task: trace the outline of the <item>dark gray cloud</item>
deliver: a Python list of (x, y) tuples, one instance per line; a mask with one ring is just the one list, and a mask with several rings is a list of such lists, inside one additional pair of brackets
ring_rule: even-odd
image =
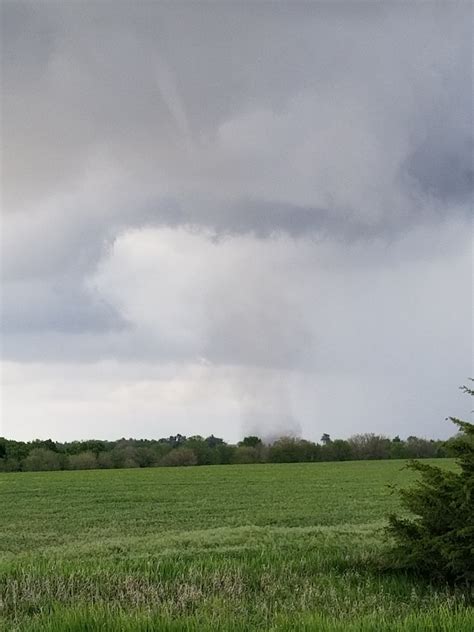
[(474, 146), (474, 140), (468, 133), (460, 137), (456, 132), (449, 134), (445, 129), (435, 135), (432, 135), (414, 151), (404, 166), (406, 173), (414, 179), (424, 193), (434, 199), (444, 204), (466, 204), (467, 209), (472, 199), (474, 180), (473, 156)]
[[(66, 4), (3, 3), (2, 83), (3, 87), (4, 198), (13, 207), (74, 185), (84, 176), (92, 156), (101, 151), (137, 187), (155, 188), (164, 181), (173, 181), (173, 194), (183, 195), (183, 189), (210, 194), (216, 178), (236, 180), (236, 190), (227, 191), (227, 203), (220, 211), (235, 223), (233, 198), (245, 198), (251, 173), (270, 185), (253, 187), (254, 200), (263, 194), (268, 201), (278, 203), (282, 196), (274, 179), (288, 179), (289, 202), (299, 206), (291, 194), (293, 173), (282, 157), (256, 152), (250, 138), (234, 138), (245, 133), (255, 135), (254, 144), (268, 145), (270, 139), (277, 142), (268, 153), (286, 152), (296, 171), (305, 166), (305, 181), (318, 180), (321, 159), (328, 158), (329, 168), (340, 167), (342, 179), (357, 176), (357, 158), (362, 171), (368, 150), (381, 157), (383, 173), (374, 172), (374, 177), (395, 178), (396, 172), (408, 170), (436, 197), (437, 190), (432, 184), (442, 167), (446, 183), (441, 200), (452, 194), (459, 163), (465, 165), (468, 137), (472, 137), (469, 8), (466, 4), (401, 6), (342, 5), (334, 8), (319, 4), (290, 7), (286, 5), (172, 5), (152, 3), (138, 7), (122, 3), (113, 9), (100, 3)], [(302, 205), (334, 215), (339, 207), (330, 186), (324, 203)], [(341, 210), (363, 218), (364, 212), (355, 199)], [(262, 114), (254, 129), (251, 118), (254, 112)], [(422, 155), (441, 157), (427, 165)], [(306, 100), (306, 108), (294, 106), (297, 99)], [(188, 204), (182, 212), (194, 215)], [(196, 151), (188, 153), (190, 142)]]
[(5, 336), (27, 332), (40, 332), (44, 334), (49, 331), (64, 333), (104, 332), (123, 329), (127, 324), (120, 314), (99, 296), (78, 284), (71, 283), (71, 277), (46, 279), (40, 283), (32, 281), (5, 283), (2, 289), (2, 326)]

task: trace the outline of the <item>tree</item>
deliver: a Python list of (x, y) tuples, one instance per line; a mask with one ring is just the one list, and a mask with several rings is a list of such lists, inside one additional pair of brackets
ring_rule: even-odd
[(76, 469), (80, 470), (87, 469), (94, 469), (98, 468), (98, 464), (97, 457), (95, 453), (91, 451), (87, 451), (76, 454), (70, 455), (68, 461), (69, 469)]
[(84, 452), (93, 452), (96, 456), (100, 453), (108, 449), (107, 442), (99, 440), (87, 440), (83, 441), (74, 441), (66, 444), (62, 444), (61, 449), (67, 454), (78, 454)]
[(191, 450), (194, 454), (197, 460), (197, 465), (208, 465), (215, 464), (218, 458), (218, 453), (209, 446), (207, 440), (198, 434), (194, 436), (190, 437), (186, 440), (185, 447)]
[(327, 460), (340, 461), (344, 461), (352, 459), (352, 451), (351, 446), (347, 440), (337, 439), (327, 444), (323, 447), (323, 456), (327, 458)]
[(243, 438), (243, 440), (238, 443), (238, 446), (251, 447), (257, 447), (261, 445), (262, 445), (262, 440), (257, 436), (250, 435)]
[(257, 463), (259, 460), (259, 453), (256, 447), (251, 446), (239, 445), (232, 456), (232, 463), (237, 464), (242, 464)]
[(128, 445), (124, 443), (117, 442), (117, 444), (110, 452), (112, 463), (114, 468), (134, 468), (139, 467), (137, 460), (136, 449), (132, 446)]
[(10, 440), (6, 440), (6, 458), (15, 460), (20, 461), (27, 457), (31, 449), (31, 444), (18, 441)]
[(224, 440), (221, 438), (215, 437), (215, 436), (211, 434), (210, 436), (205, 439), (205, 441), (209, 448), (216, 448), (216, 447), (224, 444)]
[(159, 440), (159, 443), (165, 443), (169, 445), (173, 448), (175, 448), (183, 445), (186, 441), (186, 436), (182, 435), (179, 433), (176, 435), (171, 435), (171, 436), (167, 438), (163, 438)]
[(166, 466), (189, 466), (197, 464), (197, 459), (193, 449), (183, 447), (174, 449), (164, 456), (161, 461), (159, 465)]
[(114, 461), (110, 451), (106, 451), (108, 452), (100, 452), (97, 458), (99, 468), (104, 469), (110, 469), (114, 468)]
[(21, 469), (21, 465), (19, 460), (15, 458), (0, 458), (0, 471), (5, 472), (19, 471)]
[(158, 459), (156, 452), (152, 448), (148, 447), (136, 447), (135, 450), (135, 460), (140, 467), (151, 467), (157, 465)]
[(421, 438), (414, 436), (408, 436), (405, 446), (406, 454), (407, 458), (427, 458), (436, 456), (437, 449), (437, 445), (434, 441)]
[[(461, 434), (451, 445), (457, 456), (458, 471), (451, 471), (412, 460), (409, 467), (420, 474), (420, 478), (414, 486), (400, 491), (403, 506), (415, 515), (412, 519), (390, 515), (388, 530), (396, 543), (390, 557), (396, 566), (414, 569), (437, 579), (462, 581), (472, 585), (474, 578), (474, 424), (451, 417), (449, 419), (460, 428)], [(465, 386), (461, 389), (473, 397), (474, 391)]]
[(26, 471), (37, 471), (60, 470), (62, 466), (62, 461), (61, 457), (57, 452), (44, 448), (34, 448), (22, 462), (22, 469)]
[(392, 440), (390, 446), (390, 458), (395, 459), (402, 459), (407, 457), (406, 453), (405, 442), (401, 440), (397, 434)]
[(372, 433), (367, 433), (363, 434), (357, 434), (350, 437), (348, 441), (351, 447), (353, 455), (355, 459), (384, 459), (389, 457), (391, 442), (388, 438)]
[(31, 442), (31, 449), (35, 449), (40, 448), (52, 451), (53, 452), (58, 452), (58, 448), (55, 442), (54, 442), (50, 439), (43, 440), (37, 439), (36, 439)]
[(317, 460), (319, 455), (318, 448), (314, 443), (304, 440), (291, 437), (282, 437), (269, 446), (268, 457), (269, 462), (298, 462), (313, 461)]
[(234, 446), (224, 443), (216, 447), (216, 451), (218, 456), (218, 462), (221, 464), (230, 464), (232, 461), (237, 448)]

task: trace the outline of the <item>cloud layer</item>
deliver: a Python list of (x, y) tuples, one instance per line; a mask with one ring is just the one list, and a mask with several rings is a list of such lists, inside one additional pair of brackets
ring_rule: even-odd
[[(3, 433), (20, 437), (137, 434), (156, 436), (186, 427), (188, 433), (208, 431), (236, 438), (242, 431), (299, 432), (316, 439), (329, 428), (343, 435), (370, 429), (388, 432), (448, 433), (441, 422), (457, 403), (456, 388), (471, 371), (471, 266), (472, 138), (471, 7), (467, 4), (283, 4), (233, 5), (125, 3), (109, 8), (104, 4), (15, 3), (2, 4), (2, 131), (4, 150), (2, 169), (2, 347), (4, 360)], [(23, 381), (32, 405), (26, 405), (16, 385)], [(353, 406), (340, 404), (340, 388), (351, 395)], [(70, 428), (67, 419), (79, 416), (84, 420)]]

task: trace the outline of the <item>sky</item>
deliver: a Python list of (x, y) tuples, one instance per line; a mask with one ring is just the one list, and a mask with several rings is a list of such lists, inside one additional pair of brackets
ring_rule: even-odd
[(1, 3), (1, 203), (1, 435), (15, 439), (156, 438), (178, 433), (221, 436), (232, 443), (251, 433), (268, 439), (287, 434), (318, 441), (324, 431), (338, 438), (364, 432), (446, 438), (456, 431), (446, 416), (469, 416), (470, 403), (458, 389), (472, 374), (472, 191), (473, 179), (472, 6), (470, 2), (311, 2), (175, 2), (8, 2)]

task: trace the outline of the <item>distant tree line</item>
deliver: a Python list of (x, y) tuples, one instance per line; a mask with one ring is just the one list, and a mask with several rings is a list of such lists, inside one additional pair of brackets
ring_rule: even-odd
[(89, 469), (137, 468), (163, 466), (182, 466), (228, 464), (312, 462), (376, 459), (439, 458), (452, 456), (453, 438), (446, 441), (427, 439), (411, 436), (404, 440), (397, 436), (392, 439), (372, 433), (357, 434), (346, 440), (340, 439), (332, 440), (329, 434), (324, 433), (319, 443), (293, 437), (282, 437), (270, 443), (264, 443), (258, 436), (248, 436), (234, 446), (213, 435), (205, 438), (199, 435), (187, 437), (180, 434), (156, 440), (120, 439), (116, 441), (91, 440), (60, 443), (49, 439), (24, 442), (0, 438), (0, 471), (33, 471)]

